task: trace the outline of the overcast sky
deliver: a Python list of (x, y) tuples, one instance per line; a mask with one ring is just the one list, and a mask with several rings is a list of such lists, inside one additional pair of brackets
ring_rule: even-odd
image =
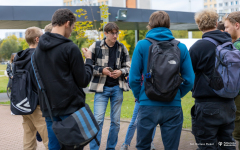
[[(203, 0), (152, 0), (152, 9), (158, 10), (162, 10), (181, 11), (189, 11), (196, 12), (202, 9), (203, 9)], [(11, 6), (62, 6), (63, 4), (63, 0), (0, 0), (0, 5)], [(5, 36), (5, 32), (24, 31), (26, 30), (1, 30), (0, 28), (0, 39), (3, 39)], [(188, 1), (191, 1), (191, 9), (190, 6), (190, 2)]]

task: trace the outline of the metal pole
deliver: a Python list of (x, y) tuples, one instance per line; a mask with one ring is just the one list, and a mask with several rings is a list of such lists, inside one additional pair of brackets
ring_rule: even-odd
[(136, 47), (138, 40), (139, 42), (139, 30), (135, 30), (135, 45)]

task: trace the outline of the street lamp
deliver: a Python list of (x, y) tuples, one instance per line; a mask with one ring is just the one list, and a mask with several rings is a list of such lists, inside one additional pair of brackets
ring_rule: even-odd
[(127, 9), (119, 9), (117, 15), (116, 20), (119, 21), (119, 20), (122, 21), (127, 19)]

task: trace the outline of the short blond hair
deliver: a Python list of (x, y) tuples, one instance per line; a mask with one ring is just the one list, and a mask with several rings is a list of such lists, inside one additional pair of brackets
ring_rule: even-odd
[(223, 21), (227, 20), (233, 24), (237, 22), (240, 23), (240, 11), (235, 11), (237, 12), (233, 12), (229, 14), (224, 16), (223, 19)]
[(217, 12), (213, 9), (205, 9), (205, 10), (198, 12), (195, 14), (195, 21), (201, 31), (204, 31), (216, 28), (216, 24), (218, 20), (218, 16)]
[(51, 32), (52, 30), (52, 23), (51, 23), (47, 25), (46, 25), (44, 29), (44, 32)]
[(25, 32), (25, 38), (26, 42), (30, 45), (32, 45), (36, 44), (36, 40), (35, 42), (36, 37), (39, 37), (39, 39), (42, 34), (42, 30), (40, 28), (33, 26), (35, 27), (31, 27), (27, 28), (27, 30)]

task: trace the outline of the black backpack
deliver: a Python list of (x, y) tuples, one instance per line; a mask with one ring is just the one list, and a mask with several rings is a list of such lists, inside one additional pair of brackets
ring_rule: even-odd
[(11, 110), (13, 114), (18, 115), (25, 115), (32, 114), (35, 109), (36, 109), (38, 102), (38, 95), (37, 93), (33, 91), (33, 87), (32, 78), (30, 74), (31, 64), (31, 56), (34, 50), (35, 49), (26, 49), (28, 50), (21, 51), (17, 53), (14, 59), (13, 64), (13, 75), (12, 82), (11, 97), (10, 101), (11, 105)]
[(183, 81), (183, 78), (181, 78), (180, 71), (180, 50), (177, 46), (180, 42), (174, 39), (170, 41), (156, 41), (152, 39), (148, 38), (145, 38), (153, 44), (149, 47), (149, 52), (147, 68), (147, 73), (145, 76), (146, 79), (144, 84), (145, 86), (145, 92), (148, 98), (152, 100), (164, 102), (172, 102), (175, 97), (178, 91), (180, 85)]

